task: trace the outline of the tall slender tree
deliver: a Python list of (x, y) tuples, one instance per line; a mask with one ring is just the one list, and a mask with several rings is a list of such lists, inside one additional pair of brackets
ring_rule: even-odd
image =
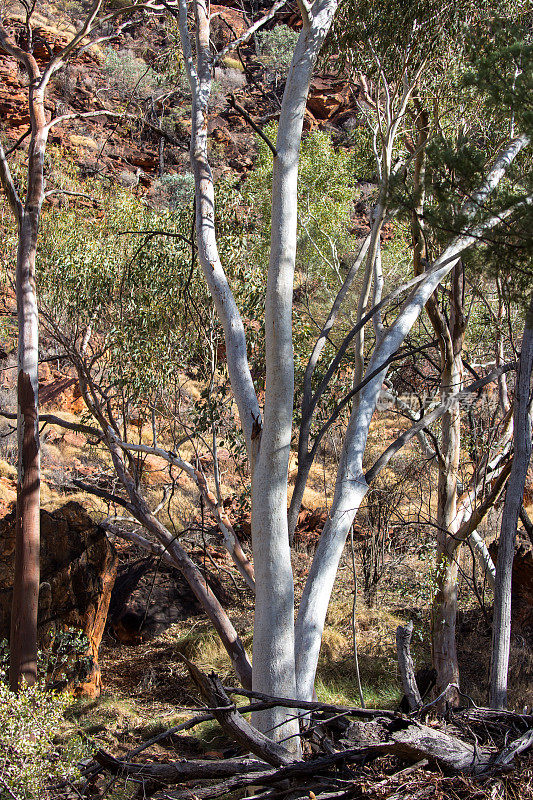
[[(33, 54), (33, 15), (36, 5), (20, 1), (25, 16), (23, 46), (18, 44), (8, 27), (4, 10), (0, 15), (0, 48), (15, 58), (28, 75), (28, 106), (30, 121), (30, 137), (25, 199), (21, 200), (11, 173), (6, 153), (0, 143), (0, 180), (14, 215), (18, 229), (16, 276), (16, 292), (18, 323), (18, 379), (17, 383), (18, 413), (17, 419), (18, 463), (15, 568), (10, 645), (10, 685), (15, 691), (22, 680), (29, 684), (35, 683), (37, 672), (37, 619), (39, 583), (40, 525), (40, 458), (38, 392), (39, 328), (35, 267), (41, 209), (45, 194), (44, 163), (48, 133), (55, 120), (48, 121), (45, 110), (45, 96), (50, 79), (69, 59), (90, 45), (92, 36), (98, 33), (100, 42), (112, 38), (121, 26), (121, 17), (132, 14), (132, 9), (100, 15), (103, 0), (95, 0), (77, 32), (64, 48), (40, 65)], [(102, 29), (111, 26), (112, 35)], [(141, 9), (140, 4), (133, 11)]]

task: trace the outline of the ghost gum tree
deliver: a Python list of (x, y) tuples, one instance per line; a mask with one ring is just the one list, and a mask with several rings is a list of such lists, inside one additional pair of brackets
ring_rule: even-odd
[[(210, 11), (203, 0), (193, 0), (193, 22), (189, 21), (186, 0), (180, 0), (180, 33), (193, 99), (191, 146), (191, 161), (196, 187), (196, 231), (199, 261), (224, 331), (228, 370), (247, 446), (252, 486), (252, 534), (256, 588), (253, 665), (253, 689), (274, 695), (311, 699), (327, 607), (346, 537), (368, 487), (368, 478), (374, 477), (393, 452), (387, 454), (365, 475), (363, 460), (370, 426), (387, 369), (439, 284), (457, 267), (464, 252), (511, 215), (513, 208), (491, 212), (490, 199), (513, 162), (529, 144), (529, 134), (516, 132), (486, 168), (477, 188), (459, 206), (461, 229), (440, 247), (440, 253), (407, 285), (382, 298), (379, 231), (390, 213), (388, 184), (394, 171), (393, 144), (423, 70), (425, 59), (405, 56), (401, 83), (389, 84), (376, 54), (381, 82), (373, 104), (379, 108), (375, 136), (381, 190), (372, 234), (357, 262), (366, 264), (362, 295), (358, 309), (358, 322), (343, 344), (344, 353), (354, 338), (360, 359), (358, 379), (351, 396), (355, 398), (344, 439), (333, 499), (305, 587), (297, 618), (294, 623), (294, 583), (291, 569), (287, 515), (287, 476), (293, 421), (294, 373), (292, 326), (292, 301), (297, 225), (298, 154), (307, 94), (313, 66), (334, 17), (336, 2), (317, 0), (312, 4), (300, 3), (303, 25), (286, 82), (273, 156), (271, 241), (265, 301), (265, 338), (266, 388), (263, 409), (259, 405), (248, 362), (244, 326), (219, 257), (216, 238), (213, 180), (207, 153), (207, 115), (213, 68), (219, 57), (211, 53), (209, 33)], [(257, 713), (254, 723), (274, 738), (282, 740), (296, 732), (296, 725), (282, 708)], [(311, 358), (317, 363), (322, 340), (335, 320), (337, 309), (347, 294), (341, 290)], [(395, 319), (385, 326), (379, 311), (400, 295), (405, 296)], [(371, 320), (374, 324), (374, 346), (363, 348), (362, 329)], [(461, 395), (443, 403), (438, 415), (450, 410)], [(367, 311), (372, 285), (374, 307)], [(288, 740), (297, 749), (296, 738)]]
[[(373, 126), (380, 196), (372, 220), (372, 232), (354, 262), (364, 266), (363, 286), (357, 306), (357, 320), (319, 380), (313, 375), (324, 351), (325, 340), (337, 319), (340, 306), (347, 300), (357, 267), (350, 271), (333, 304), (310, 356), (303, 394), (307, 414), (312, 414), (327, 384), (353, 343), (356, 348), (356, 386), (338, 405), (352, 407), (341, 454), (332, 506), (315, 556), (295, 623), (294, 588), (288, 535), (293, 524), (287, 514), (289, 454), (293, 432), (294, 370), (292, 322), (292, 299), (297, 236), (297, 200), (298, 156), (306, 101), (312, 70), (337, 8), (332, 0), (316, 0), (312, 5), (300, 4), (303, 24), (287, 80), (273, 155), (271, 246), (265, 300), (265, 339), (266, 393), (261, 409), (248, 362), (244, 324), (219, 256), (216, 236), (214, 186), (207, 151), (208, 106), (213, 68), (223, 55), (211, 52), (209, 6), (197, 0), (191, 4), (192, 17), (185, 1), (181, 1), (178, 14), (183, 51), (192, 92), (191, 164), (195, 180), (198, 259), (224, 331), (228, 371), (247, 448), (252, 486), (252, 529), (256, 595), (252, 688), (271, 694), (311, 699), (327, 607), (345, 540), (370, 482), (405, 442), (465, 398), (468, 389), (448, 398), (385, 452), (369, 471), (363, 468), (368, 433), (388, 367), (397, 357), (407, 336), (440, 283), (455, 269), (464, 253), (521, 209), (515, 207), (492, 208), (492, 197), (512, 164), (529, 144), (529, 136), (518, 128), (480, 173), (478, 183), (464, 200), (457, 199), (462, 225), (434, 247), (435, 255), (407, 285), (383, 288), (393, 277), (382, 275), (380, 233), (384, 223), (397, 213), (389, 186), (404, 167), (411, 168), (414, 159), (395, 160), (395, 147), (425, 67), (425, 59), (406, 52), (399, 80), (388, 80), (377, 48), (370, 52), (379, 73), (379, 82), (365, 91), (365, 110)], [(82, 364), (80, 382), (89, 406), (106, 440), (116, 470), (128, 495), (127, 508), (169, 553), (193, 584), (222, 636), (240, 678), (246, 683), (249, 669), (244, 649), (179, 545), (143, 499), (132, 476), (131, 453), (136, 447), (121, 439), (112, 422), (101, 411), (97, 388)], [(298, 732), (287, 711), (279, 708), (260, 713), (254, 720), (260, 729), (279, 740)], [(142, 445), (143, 451), (156, 453), (181, 466), (178, 455)], [(411, 26), (406, 45), (421, 35), (417, 26)], [(300, 480), (304, 488), (309, 470), (307, 455), (298, 467), (308, 472)], [(401, 300), (397, 314), (385, 318), (384, 312)], [(364, 326), (371, 327), (373, 334), (363, 337)], [(288, 741), (297, 753), (297, 737)], [(313, 455), (314, 442), (305, 448)]]
[[(425, 264), (408, 284), (392, 289), (393, 275), (382, 275), (380, 230), (397, 212), (391, 185), (404, 171), (417, 169), (413, 155), (394, 161), (395, 147), (423, 75), (424, 59), (404, 59), (400, 81), (389, 81), (375, 46), (370, 54), (380, 76), (374, 87), (365, 85), (362, 105), (373, 130), (379, 185), (378, 202), (372, 217), (372, 228), (336, 296), (311, 353), (304, 380), (297, 487), (303, 492), (318, 442), (341, 409), (353, 403), (344, 442), (330, 514), (323, 531), (295, 623), (293, 578), (290, 566), (289, 535), (300, 507), (296, 487), (287, 519), (287, 469), (293, 425), (294, 366), (292, 329), (292, 297), (296, 242), (298, 151), (311, 68), (334, 11), (327, 2), (303, 10), (304, 24), (288, 78), (273, 155), (272, 202), (272, 231), (265, 304), (266, 388), (264, 407), (260, 408), (249, 365), (243, 321), (220, 258), (215, 231), (214, 187), (207, 154), (207, 116), (212, 69), (223, 55), (210, 52), (209, 11), (202, 3), (193, 4), (191, 21), (184, 1), (179, 11), (181, 37), (193, 95), (191, 157), (196, 187), (196, 233), (200, 266), (220, 318), (226, 342), (227, 366), (249, 455), (252, 489), (252, 522), (256, 599), (252, 682), (255, 689), (270, 694), (311, 698), (327, 607), (346, 536), (371, 481), (405, 443), (499, 374), (497, 370), (464, 390), (447, 396), (386, 451), (368, 471), (362, 468), (369, 428), (389, 365), (404, 356), (403, 343), (440, 283), (458, 266), (460, 258), (490, 232), (521, 213), (520, 203), (498, 209), (489, 206), (501, 180), (530, 140), (524, 133), (510, 140), (478, 174), (479, 185), (455, 200), (461, 225), (433, 244), (432, 251), (441, 254)], [(186, 576), (221, 636), (239, 677), (246, 685), (250, 669), (240, 639), (184, 551), (141, 495), (131, 455), (138, 452), (158, 455), (194, 476), (194, 466), (161, 447), (129, 443), (105, 408), (106, 387), (98, 385), (77, 351), (72, 353), (86, 402), (111, 453), (115, 468), (128, 497), (119, 501), (143, 525)], [(330, 381), (354, 342), (357, 356), (356, 384), (311, 441), (312, 417)], [(358, 267), (365, 264), (360, 298), (356, 303), (356, 323), (343, 340), (330, 363), (319, 373), (327, 339), (349, 295)], [(254, 721), (262, 730), (279, 739), (294, 734), (297, 726), (281, 708), (259, 715)], [(404, 298), (395, 316), (389, 317), (390, 308)], [(372, 327), (365, 342), (363, 327)], [(411, 43), (412, 28), (403, 49)], [(70, 342), (59, 338), (66, 350)], [(297, 751), (297, 739), (289, 740)], [(386, 280), (389, 294), (383, 295)]]

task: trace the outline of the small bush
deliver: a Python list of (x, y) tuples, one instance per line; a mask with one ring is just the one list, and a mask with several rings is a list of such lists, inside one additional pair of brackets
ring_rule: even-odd
[(221, 93), (228, 94), (242, 88), (246, 83), (246, 79), (242, 72), (232, 67), (223, 68), (215, 68), (215, 80), (219, 87)]
[(159, 205), (169, 210), (177, 210), (192, 203), (194, 195), (194, 178), (192, 173), (187, 172), (178, 174), (174, 173), (165, 175), (156, 182), (153, 191), (154, 201)]
[(157, 89), (163, 84), (163, 77), (156, 72), (142, 59), (135, 56), (131, 51), (126, 49), (117, 51), (112, 48), (108, 48), (105, 55), (104, 69), (114, 87), (123, 93), (133, 93), (140, 98), (147, 98), (157, 93)]
[(292, 59), (294, 48), (299, 37), (299, 33), (284, 25), (279, 25), (269, 31), (263, 32), (257, 34), (258, 53), (259, 59), (276, 80), (285, 75), (288, 71)]
[[(23, 686), (16, 695), (7, 686), (7, 672), (9, 657), (8, 643), (4, 639), (0, 644), (0, 799), (15, 797), (36, 800), (53, 796), (47, 792), (55, 782), (66, 779), (75, 780), (79, 777), (78, 763), (89, 755), (89, 746), (77, 735), (70, 735), (65, 726), (65, 711), (73, 703), (73, 696), (67, 693), (58, 694), (46, 688), (44, 678), (32, 687)], [(39, 652), (39, 662), (44, 663), (43, 654)], [(76, 643), (80, 635), (73, 634)], [(61, 656), (55, 654), (56, 663)]]
[(59, 745), (55, 742), (57, 735), (64, 723), (64, 712), (72, 701), (71, 695), (48, 692), (41, 683), (31, 687), (25, 687), (17, 694), (13, 694), (5, 683), (0, 682), (0, 770), (3, 786), (0, 785), (0, 799), (14, 796), (31, 800), (46, 797), (46, 789), (55, 781), (67, 778), (74, 779), (78, 776), (77, 763), (88, 755), (87, 747), (78, 736), (69, 737)]

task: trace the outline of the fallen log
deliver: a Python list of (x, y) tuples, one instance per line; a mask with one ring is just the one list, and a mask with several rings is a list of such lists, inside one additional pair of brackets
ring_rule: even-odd
[(159, 783), (168, 784), (182, 783), (193, 780), (222, 779), (245, 773), (256, 773), (254, 780), (260, 775), (270, 775), (272, 770), (265, 771), (265, 762), (254, 761), (248, 758), (212, 760), (181, 760), (170, 763), (150, 763), (146, 764), (122, 761), (101, 748), (94, 754), (94, 760), (112, 774), (144, 777)]
[[(317, 776), (331, 768), (344, 764), (360, 763), (373, 756), (381, 755), (390, 751), (391, 742), (347, 749), (327, 756), (322, 756), (305, 761), (298, 761), (277, 769), (265, 769), (265, 763), (249, 759), (193, 760), (173, 762), (169, 764), (149, 763), (142, 764), (120, 760), (103, 750), (99, 750), (94, 757), (98, 764), (113, 774), (132, 777), (139, 777), (162, 784), (169, 784), (220, 778), (228, 779), (212, 786), (196, 787), (193, 792), (197, 797), (206, 798), (216, 797), (231, 790), (253, 785), (271, 785), (297, 779), (300, 781), (310, 779), (317, 780)], [(327, 780), (327, 776), (323, 776), (323, 780)]]
[(246, 749), (273, 766), (278, 767), (290, 764), (295, 760), (286, 748), (270, 739), (256, 729), (241, 716), (234, 705), (229, 699), (218, 677), (213, 672), (209, 677), (183, 656), (181, 656), (182, 661), (186, 664), (192, 679), (209, 706), (213, 708), (213, 714), (226, 734)]
[(480, 774), (492, 764), (494, 757), (494, 751), (487, 748), (478, 748), (435, 728), (412, 722), (397, 730), (391, 730), (389, 725), (390, 738), (394, 744), (392, 752), (415, 761), (426, 759), (431, 763), (435, 763), (442, 769), (445, 774), (456, 774), (460, 773), (468, 775)]
[[(489, 718), (491, 727), (499, 726), (501, 734), (522, 729), (522, 734), (498, 751), (489, 735), (491, 747), (470, 743), (440, 728), (425, 725), (415, 718), (392, 713), (366, 721), (356, 721), (362, 710), (317, 703), (308, 704), (253, 692), (247, 694), (260, 697), (260, 701), (238, 709), (229, 699), (219, 679), (214, 673), (206, 675), (183, 657), (195, 684), (210, 707), (203, 709), (204, 714), (217, 720), (226, 734), (244, 748), (246, 753), (253, 752), (261, 761), (246, 757), (216, 760), (178, 761), (166, 764), (154, 763), (138, 763), (127, 759), (145, 749), (143, 745), (130, 752), (124, 760), (117, 759), (104, 751), (99, 751), (95, 757), (97, 769), (105, 769), (114, 774), (130, 777), (142, 783), (142, 795), (177, 784), (185, 784), (171, 795), (167, 793), (161, 796), (178, 800), (213, 800), (248, 787), (263, 787), (263, 791), (253, 796), (259, 800), (283, 800), (289, 792), (292, 800), (303, 800), (314, 795), (317, 800), (332, 800), (352, 797), (358, 783), (353, 768), (381, 755), (392, 754), (416, 763), (415, 770), (425, 763), (429, 768), (437, 766), (440, 772), (450, 776), (490, 777), (496, 773), (509, 771), (513, 759), (533, 746), (533, 726), (529, 724), (531, 715), (495, 712), (485, 709), (470, 709), (457, 715), (457, 721), (468, 718), (466, 714), (475, 714), (476, 723)], [(342, 749), (302, 761), (294, 761), (282, 746), (269, 740), (246, 721), (240, 714), (262, 705), (278, 704), (278, 700), (285, 700), (289, 707), (311, 707), (319, 711), (334, 710), (343, 717), (347, 714), (357, 718), (343, 732), (345, 738), (333, 742)], [(196, 717), (182, 726), (191, 727), (202, 717)], [(150, 741), (158, 741), (175, 729), (171, 729)], [(404, 774), (410, 774), (412, 768), (407, 767)]]

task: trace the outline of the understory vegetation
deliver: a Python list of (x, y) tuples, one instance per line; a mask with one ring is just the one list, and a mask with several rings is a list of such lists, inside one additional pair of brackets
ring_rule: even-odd
[(270, 8), (253, 4), (207, 7), (200, 1), (52, 5), (15, 0), (0, 8), (0, 111), (1, 254), (5, 268), (0, 277), (0, 620), (0, 707), (0, 799), (213, 800), (217, 797), (276, 800), (449, 797), (518, 800), (533, 797), (533, 584), (532, 371), (533, 367), (532, 16), (527, 2), (459, 0), (443, 8), (433, 0), (404, 3), (324, 0)]

